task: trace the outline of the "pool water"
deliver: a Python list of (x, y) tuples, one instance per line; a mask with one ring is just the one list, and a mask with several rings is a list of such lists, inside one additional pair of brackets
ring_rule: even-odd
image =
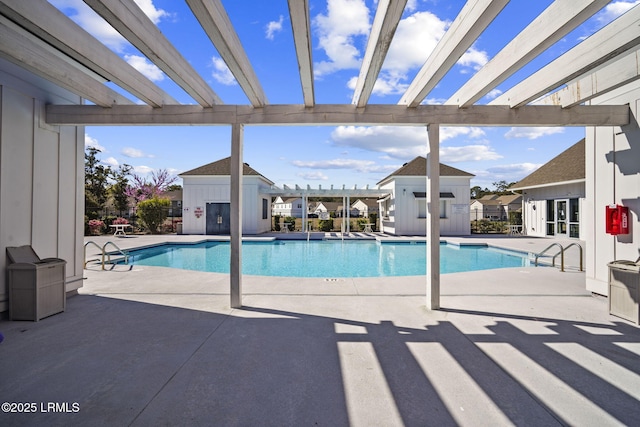
[[(376, 277), (426, 275), (426, 243), (380, 243), (372, 241), (347, 241), (343, 242), (327, 241), (277, 241), (273, 242), (242, 242), (242, 273), (250, 275), (300, 277)], [(197, 244), (169, 244), (130, 252), (129, 262), (136, 265), (158, 266), (200, 271), (228, 273), (230, 269), (230, 244), (226, 242), (205, 242)], [(527, 254), (486, 247), (441, 244), (441, 274), (489, 269), (528, 266), (529, 262)]]

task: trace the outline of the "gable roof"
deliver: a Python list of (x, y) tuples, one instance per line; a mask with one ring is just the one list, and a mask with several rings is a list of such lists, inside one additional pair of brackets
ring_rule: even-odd
[[(178, 176), (231, 176), (231, 157), (227, 157), (182, 173)], [(247, 163), (243, 163), (243, 176), (260, 176), (273, 185), (273, 182), (252, 168)]]
[[(418, 156), (395, 171), (377, 183), (377, 185), (389, 180), (393, 177), (398, 176), (426, 176), (427, 164), (427, 158), (420, 156)], [(474, 175), (456, 168), (440, 163), (440, 172), (439, 176), (456, 177), (454, 176), (467, 177), (473, 177)]]
[(585, 140), (584, 138), (572, 146), (511, 187), (510, 190), (522, 189), (564, 183), (564, 182), (585, 180)]

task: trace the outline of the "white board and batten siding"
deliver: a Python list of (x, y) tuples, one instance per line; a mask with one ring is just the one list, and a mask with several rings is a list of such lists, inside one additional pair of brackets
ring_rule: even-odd
[[(206, 234), (206, 203), (230, 203), (231, 197), (230, 176), (183, 176), (183, 234)], [(267, 232), (271, 230), (271, 195), (263, 194), (261, 190), (271, 187), (261, 177), (253, 176), (243, 176), (242, 232), (247, 235), (253, 235)], [(263, 204), (263, 199), (267, 199), (267, 218), (262, 218)], [(196, 216), (197, 208), (201, 209), (202, 215)]]
[[(636, 260), (640, 255), (640, 224), (639, 220), (640, 208), (640, 132), (636, 120), (640, 115), (640, 80), (613, 91), (609, 94), (593, 100), (592, 104), (628, 103), (631, 110), (632, 124), (621, 127), (586, 127), (586, 186), (585, 211), (586, 271), (586, 290), (608, 296), (608, 284), (609, 270), (607, 263), (616, 260)], [(610, 203), (629, 207), (629, 234), (614, 236), (605, 233), (605, 209)]]
[(44, 119), (44, 107), (47, 103), (68, 104), (80, 104), (80, 98), (12, 64), (0, 59), (0, 271), (0, 312), (8, 310), (8, 295), (6, 246), (30, 245), (41, 258), (56, 257), (66, 260), (66, 292), (73, 292), (82, 286), (83, 256), (84, 191), (84, 127), (46, 125)]
[[(570, 183), (536, 188), (528, 188), (523, 190), (523, 207), (524, 231), (526, 235), (534, 237), (548, 237), (546, 228), (547, 222), (547, 200), (572, 199), (578, 198), (579, 214), (582, 218), (585, 205), (585, 182)], [(586, 230), (583, 219), (579, 223), (579, 235), (581, 240), (585, 236)]]
[[(405, 176), (399, 176), (379, 187), (384, 190), (389, 190), (391, 197), (388, 202), (393, 208), (388, 218), (381, 218), (385, 232), (396, 235), (426, 235), (426, 199), (418, 197), (413, 193), (425, 193), (426, 185), (425, 177)], [(441, 206), (443, 208), (443, 214), (440, 219), (440, 231), (442, 235), (470, 235), (470, 177), (454, 177), (440, 176), (440, 193), (452, 193), (454, 197), (441, 199), (436, 214), (440, 213)]]

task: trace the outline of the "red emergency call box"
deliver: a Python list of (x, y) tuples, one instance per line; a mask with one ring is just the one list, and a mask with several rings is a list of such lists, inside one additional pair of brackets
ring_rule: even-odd
[(606, 233), (612, 235), (629, 234), (629, 207), (613, 204), (606, 207)]

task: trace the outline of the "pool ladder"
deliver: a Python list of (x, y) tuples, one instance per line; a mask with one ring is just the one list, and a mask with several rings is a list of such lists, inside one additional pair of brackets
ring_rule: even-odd
[(557, 243), (553, 243), (539, 253), (535, 255), (535, 266), (538, 266), (538, 258), (545, 254), (547, 251), (556, 246), (560, 248), (559, 252), (554, 255), (552, 259), (552, 266), (555, 267), (555, 261), (557, 256), (560, 255), (561, 263), (560, 269), (563, 273), (565, 270), (564, 255), (565, 251), (573, 246), (577, 246), (579, 249), (579, 257), (580, 271), (583, 271), (583, 249), (581, 245), (575, 242), (568, 245), (564, 247), (559, 243), (555, 242)]
[(129, 263), (128, 262), (128, 254), (121, 249), (112, 241), (108, 241), (101, 247), (93, 241), (87, 241), (84, 245), (84, 260), (83, 269), (86, 269), (87, 262), (87, 246), (92, 245), (99, 249), (101, 252), (101, 262), (102, 270), (105, 270), (105, 255), (107, 258), (107, 262), (111, 264), (111, 252), (107, 253), (106, 248), (110, 245), (116, 249), (116, 253), (121, 254), (124, 258), (125, 264)]

